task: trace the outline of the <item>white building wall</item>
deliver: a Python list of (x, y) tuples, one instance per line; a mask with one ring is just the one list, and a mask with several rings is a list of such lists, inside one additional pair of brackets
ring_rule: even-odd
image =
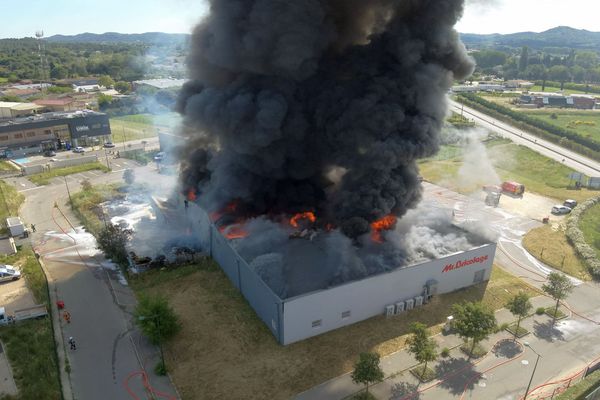
[[(424, 286), (428, 280), (435, 279), (438, 283), (438, 294), (450, 292), (472, 285), (477, 271), (483, 271), (482, 281), (489, 280), (496, 248), (496, 244), (488, 244), (472, 250), (452, 255), (426, 263), (397, 270), (325, 290), (303, 295), (284, 301), (283, 314), (284, 337), (283, 344), (285, 345), (330, 331), (384, 313), (385, 306), (417, 296), (422, 294)], [(455, 264), (467, 260), (475, 260), (470, 265)], [(349, 312), (350, 315), (342, 319), (342, 313)], [(313, 327), (313, 323), (318, 325), (319, 320), (321, 325)]]

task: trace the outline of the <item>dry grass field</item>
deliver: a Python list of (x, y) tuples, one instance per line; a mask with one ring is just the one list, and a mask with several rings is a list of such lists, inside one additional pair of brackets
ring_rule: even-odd
[(523, 289), (533, 296), (535, 292), (523, 282), (495, 266), (489, 283), (434, 298), (430, 304), (395, 318), (375, 317), (359, 323), (284, 347), (277, 342), (218, 266), (210, 260), (201, 265), (185, 267), (170, 271), (153, 271), (131, 282), (132, 287), (139, 293), (154, 294), (159, 293), (167, 297), (181, 319), (183, 328), (176, 338), (165, 346), (166, 361), (173, 378), (184, 399), (289, 399), (296, 394), (322, 382), (351, 370), (360, 352), (375, 351), (387, 356), (403, 347), (409, 324), (414, 321), (422, 321), (432, 328), (433, 333), (439, 331), (453, 303), (464, 300), (473, 301), (481, 300), (494, 309), (502, 307), (509, 297)]
[(545, 225), (538, 228), (533, 229), (526, 234), (523, 238), (523, 245), (527, 251), (546, 264), (567, 274), (580, 279), (588, 281), (592, 279), (586, 267), (577, 255), (574, 248), (568, 241), (565, 233), (563, 227), (556, 228), (550, 225)]

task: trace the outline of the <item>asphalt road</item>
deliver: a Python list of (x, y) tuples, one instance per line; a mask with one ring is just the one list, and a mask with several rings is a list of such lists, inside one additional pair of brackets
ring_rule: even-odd
[[(77, 351), (66, 349), (72, 370), (71, 381), (74, 397), (78, 399), (94, 400), (115, 399), (144, 399), (148, 397), (140, 371), (140, 363), (147, 369), (152, 387), (168, 395), (161, 398), (177, 399), (175, 390), (167, 378), (157, 376), (151, 371), (159, 359), (157, 349), (147, 343), (134, 326), (131, 315), (135, 302), (132, 291), (126, 286), (121, 284), (117, 273), (108, 269), (104, 257), (98, 253), (93, 237), (85, 233), (73, 231), (72, 226), (80, 225), (66, 206), (67, 198), (66, 185), (61, 181), (39, 188), (32, 187), (22, 188), (24, 177), (8, 181), (17, 185), (27, 197), (21, 213), (23, 220), (28, 224), (35, 223), (37, 232), (32, 235), (32, 243), (41, 256), (54, 283), (58, 298), (64, 301), (72, 319), (72, 323), (61, 322), (64, 342), (72, 335), (77, 342)], [(90, 177), (92, 184), (119, 182), (122, 178), (122, 171)], [(136, 176), (149, 179), (158, 176), (151, 166), (136, 168)], [(70, 179), (71, 191), (78, 191), (79, 181)], [(62, 213), (54, 207), (55, 201)]]
[(588, 176), (595, 177), (600, 176), (600, 163), (591, 159), (547, 141), (539, 138), (532, 134), (512, 126), (471, 108), (465, 106), (449, 99), (450, 109), (458, 114), (462, 113), (466, 117), (474, 120), (476, 124), (484, 127), (489, 130), (507, 138), (518, 144), (523, 145), (541, 154), (560, 162), (576, 171), (580, 172)]

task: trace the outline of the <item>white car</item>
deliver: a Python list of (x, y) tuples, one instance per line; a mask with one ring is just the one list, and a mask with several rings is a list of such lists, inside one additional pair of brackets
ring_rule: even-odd
[(17, 280), (21, 277), (21, 273), (19, 269), (10, 265), (1, 265), (0, 263), (0, 282), (7, 281), (12, 281)]
[(554, 206), (553, 206), (551, 211), (553, 215), (554, 214), (559, 215), (571, 213), (572, 209), (566, 206), (560, 205), (556, 205)]
[(74, 154), (75, 153), (84, 153), (85, 151), (83, 147), (78, 146), (73, 149)]

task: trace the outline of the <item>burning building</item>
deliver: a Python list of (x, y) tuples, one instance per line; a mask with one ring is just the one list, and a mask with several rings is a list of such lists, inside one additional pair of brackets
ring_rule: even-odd
[[(423, 195), (416, 160), (436, 154), (439, 144), (438, 136), (447, 111), (445, 96), (454, 79), (463, 79), (472, 72), (473, 64), (453, 27), (463, 11), (463, 0), (210, 0), (210, 14), (194, 29), (188, 63), (190, 80), (184, 85), (177, 105), (191, 137), (180, 148), (182, 193), (188, 197), (190, 220), (201, 241), (277, 337), (285, 344), (378, 314), (384, 306), (408, 298), (453, 290), (489, 278), (494, 247), (459, 229), (433, 221), (419, 226), (427, 235), (464, 243), (456, 247), (441, 245), (442, 253), (419, 250), (409, 242), (421, 238), (407, 227)], [(369, 299), (362, 305), (354, 304), (358, 298)], [(317, 309), (328, 315), (312, 315)], [(445, 267), (459, 264), (473, 267)]]

